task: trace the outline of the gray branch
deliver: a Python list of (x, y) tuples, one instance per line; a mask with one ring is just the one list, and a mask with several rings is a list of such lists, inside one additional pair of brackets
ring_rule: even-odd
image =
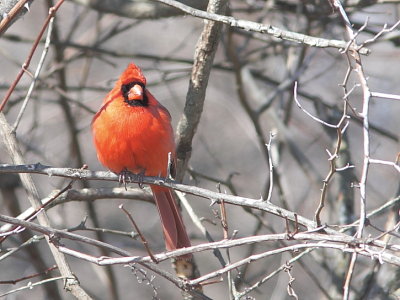
[[(129, 1), (123, 0), (72, 0), (76, 3), (87, 6), (104, 13), (111, 13), (119, 16), (138, 19), (153, 19), (169, 17), (181, 15), (184, 13), (181, 10), (162, 4), (155, 2), (157, 1), (143, 0), (133, 0)], [(179, 1), (185, 4), (200, 9), (205, 9), (207, 6), (208, 0), (181, 0)]]
[(364, 55), (368, 55), (371, 51), (366, 48), (357, 49), (359, 48), (350, 47), (346, 41), (336, 40), (330, 40), (311, 36), (295, 32), (284, 30), (269, 24), (264, 24), (246, 20), (237, 19), (233, 17), (206, 12), (186, 5), (174, 0), (156, 0), (177, 8), (190, 15), (199, 18), (223, 23), (233, 27), (255, 32), (264, 33), (279, 39), (303, 44), (314, 47), (325, 48), (330, 47), (340, 49), (348, 49), (356, 51)]

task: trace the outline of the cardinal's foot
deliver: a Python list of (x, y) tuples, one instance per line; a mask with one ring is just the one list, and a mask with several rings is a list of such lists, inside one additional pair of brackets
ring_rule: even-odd
[(123, 169), (119, 175), (119, 183), (124, 185), (125, 189), (126, 191), (127, 189), (127, 183), (132, 183), (134, 176), (136, 175), (126, 169), (124, 169), (124, 171)]
[(133, 173), (127, 169), (123, 169), (119, 174), (119, 183), (124, 185), (126, 191), (127, 189), (127, 183), (131, 183), (135, 181), (137, 181), (140, 188), (143, 188), (143, 178), (146, 172), (142, 171), (140, 173), (136, 174)]

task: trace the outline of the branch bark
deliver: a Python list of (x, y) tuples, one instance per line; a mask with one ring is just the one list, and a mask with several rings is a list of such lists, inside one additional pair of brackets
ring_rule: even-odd
[(13, 0), (9, 1), (0, 1), (0, 36), (19, 18), (29, 11), (29, 7), (33, 0)]
[[(177, 131), (177, 180), (182, 181), (189, 160), (191, 156), (192, 142), (200, 120), (203, 109), (208, 81), (221, 34), (222, 24), (217, 22), (206, 22), (199, 40), (196, 46), (195, 55), (189, 87), (186, 98), (185, 108), (182, 116), (178, 124)], [(215, 1), (210, 2), (207, 13), (225, 13), (227, 0)]]
[[(156, 0), (158, 1), (177, 8), (188, 14), (198, 18), (219, 22), (235, 27), (249, 31), (264, 33), (279, 39), (303, 44), (314, 47), (325, 48), (330, 47), (340, 49), (348, 48), (348, 44), (345, 41), (324, 39), (310, 36), (295, 32), (284, 30), (269, 24), (264, 24), (235, 18), (215, 13), (206, 12), (186, 5), (174, 0)], [(364, 55), (368, 55), (371, 51), (366, 48), (357, 49), (350, 47), (350, 50), (355, 50)]]
[[(65, 289), (78, 299), (92, 299), (79, 284), (79, 282), (73, 273), (65, 257), (50, 241), (48, 237), (46, 239), (58, 267), (60, 271), (61, 275), (65, 277)], [(11, 158), (15, 164), (24, 164), (23, 157), (16, 138), (12, 133), (12, 129), (5, 118), (4, 114), (0, 112), (0, 130), (4, 143)], [(21, 182), (27, 194), (29, 202), (34, 209), (39, 209), (41, 205), (38, 192), (30, 174), (24, 173), (19, 173)], [(37, 215), (40, 224), (49, 227), (50, 225), (50, 221), (45, 211), (44, 211)]]

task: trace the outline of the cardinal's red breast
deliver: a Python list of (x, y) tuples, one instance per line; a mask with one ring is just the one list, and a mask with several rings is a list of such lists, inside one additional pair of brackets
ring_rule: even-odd
[[(173, 163), (175, 156), (175, 147), (169, 112), (162, 106), (146, 88), (146, 80), (141, 71), (137, 66), (131, 63), (123, 73), (111, 91), (106, 97), (101, 108), (94, 118), (92, 124), (92, 128), (97, 155), (101, 163), (112, 171), (118, 174), (125, 170), (134, 173), (143, 173), (148, 176), (166, 176), (169, 162), (168, 156), (170, 152)], [(151, 185), (153, 193), (161, 219), (167, 249), (171, 250), (190, 246), (190, 241), (187, 234), (178, 208), (169, 188)], [(186, 254), (185, 258), (191, 256)]]
[(175, 148), (169, 112), (163, 107), (145, 87), (146, 81), (140, 70), (134, 64), (130, 64), (121, 76), (110, 93), (106, 97), (101, 108), (94, 118), (92, 125), (94, 140), (100, 162), (115, 173), (119, 173), (125, 169), (135, 173), (145, 172), (146, 176), (165, 176), (168, 163), (168, 153), (172, 154), (173, 159), (175, 155)]

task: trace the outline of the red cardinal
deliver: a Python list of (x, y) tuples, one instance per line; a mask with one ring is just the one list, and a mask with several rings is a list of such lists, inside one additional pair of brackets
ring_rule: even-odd
[[(167, 109), (159, 103), (146, 87), (146, 80), (141, 71), (135, 64), (130, 63), (113, 88), (104, 99), (102, 106), (93, 118), (92, 125), (93, 136), (98, 158), (103, 165), (118, 174), (128, 171), (136, 174), (143, 173), (147, 176), (167, 176), (168, 156), (170, 152), (173, 161), (175, 157), (175, 146), (173, 132), (170, 121), (171, 117)], [(179, 210), (170, 190), (165, 187), (151, 185), (152, 192), (160, 215), (167, 250), (173, 250), (191, 245)]]

